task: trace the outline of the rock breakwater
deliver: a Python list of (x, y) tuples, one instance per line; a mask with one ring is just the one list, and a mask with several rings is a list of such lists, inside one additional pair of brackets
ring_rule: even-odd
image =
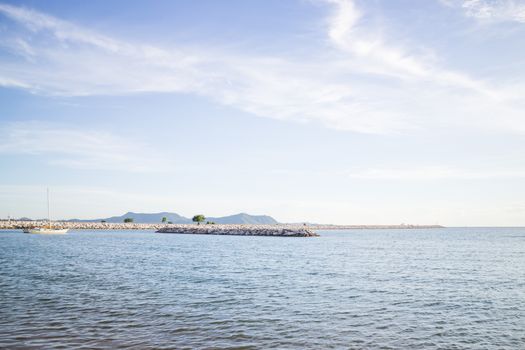
[[(55, 228), (62, 229), (87, 230), (157, 230), (167, 225), (164, 224), (152, 224), (130, 223), (115, 223), (93, 222), (80, 222), (58, 221), (52, 221), (51, 226)], [(0, 229), (19, 229), (40, 227), (48, 223), (45, 221), (15, 221), (13, 220), (9, 221), (5, 220), (0, 222)]]
[[(89, 230), (154, 230), (160, 233), (199, 234), (220, 235), (270, 236), (297, 237), (312, 237), (319, 236), (314, 231), (304, 226), (280, 225), (250, 225), (246, 224), (232, 225), (219, 224), (214, 225), (170, 224), (113, 223), (93, 222), (79, 222), (53, 221), (51, 223), (52, 227), (60, 229)], [(47, 224), (47, 222), (41, 221), (6, 221), (0, 221), (0, 229), (22, 229), (40, 227)]]
[[(261, 225), (239, 224), (193, 225), (195, 224), (171, 224), (117, 223), (91, 222), (52, 221), (51, 225), (56, 228), (61, 229), (86, 230), (152, 230), (164, 233), (210, 234), (219, 235), (238, 235), (271, 236), (308, 237), (317, 236), (316, 231), (323, 230), (342, 230), (365, 229), (429, 229), (442, 228), (442, 226), (436, 225), (411, 225), (407, 224), (395, 225), (329, 225), (307, 224), (277, 224)], [(43, 226), (47, 223), (43, 221), (0, 220), (0, 229), (23, 229)]]
[(159, 229), (157, 232), (162, 233), (195, 234), (222, 235), (264, 236), (297, 237), (314, 237), (319, 236), (315, 232), (305, 228), (289, 227), (285, 226), (263, 225), (186, 225), (184, 226), (180, 225), (176, 227), (170, 227), (170, 226)]

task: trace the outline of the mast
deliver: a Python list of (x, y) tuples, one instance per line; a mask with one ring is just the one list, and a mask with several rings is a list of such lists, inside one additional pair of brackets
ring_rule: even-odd
[(50, 224), (50, 209), (49, 192), (49, 188), (47, 188), (47, 210), (48, 224)]

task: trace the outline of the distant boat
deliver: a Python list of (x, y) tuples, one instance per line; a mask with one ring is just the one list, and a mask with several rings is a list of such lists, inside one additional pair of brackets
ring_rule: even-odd
[(38, 234), (65, 234), (70, 230), (68, 229), (59, 229), (48, 227), (37, 227), (39, 228), (25, 229), (24, 231), (25, 233)]
[(43, 226), (44, 227), (27, 228), (23, 230), (24, 233), (37, 234), (66, 234), (68, 231), (68, 229), (60, 229), (51, 227), (50, 212), (49, 190), (49, 187), (47, 190), (47, 210), (48, 214), (47, 225)]

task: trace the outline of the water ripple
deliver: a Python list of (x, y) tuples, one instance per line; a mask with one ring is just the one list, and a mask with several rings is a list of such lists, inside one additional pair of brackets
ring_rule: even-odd
[(270, 239), (263, 237), (160, 235), (149, 232), (76, 232), (60, 237), (46, 237), (3, 231), (0, 237), (0, 348), (19, 349), (326, 349), (520, 349), (525, 343), (525, 254), (525, 229), (373, 230), (356, 230), (344, 232), (323, 232), (322, 237), (314, 239)]

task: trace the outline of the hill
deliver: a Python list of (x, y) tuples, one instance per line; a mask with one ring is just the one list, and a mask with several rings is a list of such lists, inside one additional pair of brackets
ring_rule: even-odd
[(244, 213), (222, 217), (211, 217), (206, 220), (212, 221), (218, 224), (276, 224), (278, 223), (275, 219), (270, 216), (264, 215), (252, 215)]
[[(77, 219), (67, 220), (71, 222), (96, 222), (105, 221), (109, 223), (122, 223), (125, 218), (132, 218), (134, 223), (160, 223), (163, 217), (166, 217), (168, 222), (171, 222), (175, 224), (187, 224), (192, 223), (191, 219), (182, 216), (176, 213), (167, 212), (153, 213), (139, 213), (129, 212), (123, 215), (104, 218), (83, 220)], [(252, 215), (244, 213), (222, 217), (210, 217), (205, 219), (208, 221), (212, 221), (218, 224), (277, 224), (278, 222), (270, 216), (264, 215)]]

